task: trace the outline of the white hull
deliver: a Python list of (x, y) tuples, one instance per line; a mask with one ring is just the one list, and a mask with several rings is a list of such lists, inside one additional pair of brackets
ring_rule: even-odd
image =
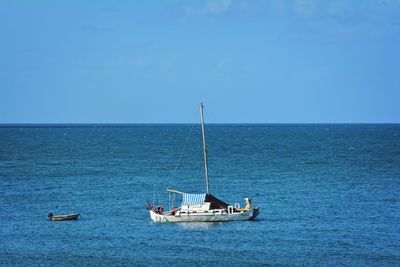
[(175, 223), (182, 222), (215, 222), (238, 221), (246, 221), (254, 219), (259, 213), (259, 208), (253, 208), (248, 211), (231, 213), (232, 214), (224, 213), (195, 213), (174, 215), (158, 214), (151, 210), (150, 209), (150, 213), (151, 219), (155, 222), (171, 222)]

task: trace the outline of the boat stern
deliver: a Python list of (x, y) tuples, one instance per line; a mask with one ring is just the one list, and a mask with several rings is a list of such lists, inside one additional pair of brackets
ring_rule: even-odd
[(256, 218), (259, 214), (260, 210), (257, 206), (256, 208), (252, 208), (251, 213), (251, 215), (248, 220), (252, 220)]

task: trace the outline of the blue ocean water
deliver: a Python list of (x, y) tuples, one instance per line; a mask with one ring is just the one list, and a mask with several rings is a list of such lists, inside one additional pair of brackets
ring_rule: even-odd
[[(0, 126), (0, 265), (78, 265), (227, 266), (288, 265), (339, 265), (400, 266), (400, 124), (293, 124), (242, 125), (210, 125), (206, 128), (212, 193), (226, 202), (244, 204), (244, 197), (251, 197), (254, 205), (261, 207), (261, 213), (257, 220), (248, 222), (183, 224), (152, 223), (145, 208), (145, 199), (152, 200), (155, 188), (155, 199), (167, 203), (166, 187), (199, 194), (205, 191), (201, 141), (199, 125), (106, 125)], [(47, 219), (47, 212), (67, 213), (77, 211), (82, 215), (79, 221), (52, 222)], [(181, 153), (187, 139), (186, 150)]]

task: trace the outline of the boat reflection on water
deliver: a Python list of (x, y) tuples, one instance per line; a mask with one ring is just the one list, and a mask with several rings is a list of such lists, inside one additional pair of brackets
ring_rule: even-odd
[(222, 222), (181, 222), (183, 223), (178, 223), (177, 225), (183, 228), (188, 229), (208, 229), (212, 227), (214, 227), (218, 225), (222, 224)]

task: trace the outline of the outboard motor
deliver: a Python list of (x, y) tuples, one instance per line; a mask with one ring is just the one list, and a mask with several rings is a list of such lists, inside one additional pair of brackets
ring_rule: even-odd
[(48, 213), (48, 218), (51, 220), (53, 216), (53, 213), (49, 212), (51, 213)]

